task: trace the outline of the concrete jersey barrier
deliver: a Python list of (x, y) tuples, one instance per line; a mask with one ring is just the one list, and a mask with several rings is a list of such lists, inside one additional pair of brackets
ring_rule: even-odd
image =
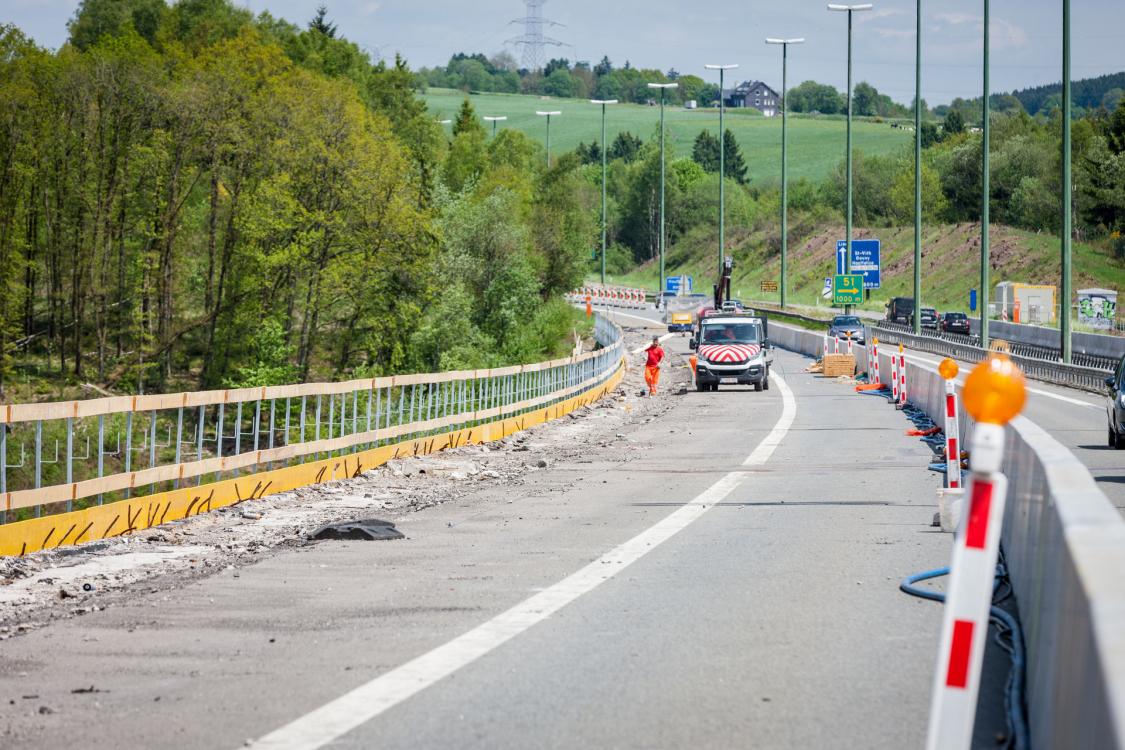
[[(1010, 482), (1002, 539), (1027, 647), (1027, 706), (1033, 747), (1106, 748), (1125, 750), (1125, 584), (1125, 523), (1085, 467), (1065, 447), (1029, 419), (1019, 416), (1006, 431), (1007, 442), (1003, 469)], [(908, 362), (909, 399), (939, 424), (944, 416), (944, 381), (935, 370)], [(824, 334), (775, 323), (769, 328), (773, 345), (812, 357), (821, 355)], [(869, 369), (866, 346), (855, 346), (858, 369)], [(880, 371), (889, 374), (891, 350), (880, 352)], [(973, 426), (967, 415), (960, 422), (962, 445)]]

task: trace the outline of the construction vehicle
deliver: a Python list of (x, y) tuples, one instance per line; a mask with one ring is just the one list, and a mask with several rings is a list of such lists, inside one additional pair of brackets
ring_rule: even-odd
[(734, 312), (724, 310), (724, 303), (730, 299), (730, 277), (733, 270), (733, 261), (729, 257), (724, 260), (723, 270), (718, 283), (714, 285), (714, 307), (700, 310), (695, 332), (688, 346), (696, 351), (695, 380), (698, 391), (717, 391), (721, 383), (752, 385), (756, 391), (769, 389), (769, 369), (773, 358), (768, 336), (768, 316), (750, 309)]

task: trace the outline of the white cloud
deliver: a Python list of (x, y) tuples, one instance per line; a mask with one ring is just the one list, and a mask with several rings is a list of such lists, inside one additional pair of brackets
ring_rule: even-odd
[[(990, 46), (994, 49), (999, 50), (1014, 49), (1024, 47), (1028, 42), (1028, 35), (1022, 27), (1014, 23), (1001, 18), (993, 17), (990, 21), (991, 31)], [(983, 34), (983, 17), (975, 14), (960, 12), (937, 13), (932, 17), (941, 23), (933, 27), (933, 31), (940, 32), (946, 27), (959, 27), (970, 26), (978, 34)]]

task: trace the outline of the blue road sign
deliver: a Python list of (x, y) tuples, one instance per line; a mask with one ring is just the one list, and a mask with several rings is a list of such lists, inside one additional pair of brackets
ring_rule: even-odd
[[(864, 240), (853, 240), (851, 244), (852, 255), (851, 262), (851, 272), (862, 275), (864, 279), (863, 289), (878, 289), (881, 284), (881, 245), (879, 239), (866, 239)], [(845, 258), (847, 242), (839, 239), (836, 246), (837, 276), (845, 273)]]
[(689, 293), (693, 290), (693, 277), (688, 274), (683, 276), (670, 276), (665, 279), (666, 291), (674, 294)]
[(977, 308), (977, 291), (975, 288), (970, 290), (970, 294), (969, 301), (970, 311), (975, 312)]

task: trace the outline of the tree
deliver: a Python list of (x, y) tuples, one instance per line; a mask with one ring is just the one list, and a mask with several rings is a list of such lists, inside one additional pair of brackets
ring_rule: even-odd
[(471, 102), (468, 98), (465, 98), (453, 123), (452, 132), (454, 136), (478, 130), (483, 137), (484, 129), (476, 114)]
[(336, 24), (332, 23), (327, 20), (327, 6), (322, 4), (317, 9), (313, 19), (309, 22), (308, 26), (310, 30), (318, 32), (329, 38), (335, 38), (337, 29)]
[(719, 168), (720, 146), (718, 139), (707, 130), (703, 130), (697, 136), (693, 144), (692, 159), (707, 172), (717, 172)]
[(1107, 142), (1113, 153), (1118, 154), (1125, 152), (1125, 97), (1119, 101), (1117, 108), (1114, 111), (1109, 120), (1107, 131)]
[(613, 66), (607, 55), (603, 57), (600, 62), (596, 64), (593, 70), (595, 76), (598, 78), (605, 76), (613, 72)]
[(787, 106), (791, 112), (819, 112), (823, 114), (833, 114), (843, 111), (845, 106), (844, 97), (832, 86), (811, 81), (806, 81), (789, 91), (787, 98)]
[(748, 169), (739, 145), (730, 129), (726, 129), (724, 133), (724, 172), (726, 177), (735, 179), (740, 184), (746, 184)]
[(616, 137), (610, 147), (609, 152), (609, 158), (614, 159), (621, 159), (627, 163), (631, 163), (635, 160), (643, 144), (641, 140), (627, 131), (622, 131)]
[(963, 118), (959, 109), (950, 109), (946, 115), (943, 122), (942, 128), (943, 138), (964, 132), (965, 127)]
[(569, 59), (563, 58), (549, 60), (543, 69), (542, 74), (546, 79), (553, 73), (558, 70), (561, 70), (569, 73), (570, 67)]
[(157, 31), (167, 11), (164, 0), (83, 0), (68, 24), (71, 43), (81, 50), (88, 49), (104, 36), (120, 36), (128, 25), (150, 43), (155, 43)]
[(574, 95), (574, 82), (568, 70), (564, 68), (557, 68), (544, 78), (542, 85), (542, 92), (547, 95), (562, 98), (568, 98)]
[(878, 91), (867, 82), (860, 82), (854, 87), (853, 94), (853, 114), (859, 116), (871, 116), (876, 114), (876, 106), (879, 95)]

